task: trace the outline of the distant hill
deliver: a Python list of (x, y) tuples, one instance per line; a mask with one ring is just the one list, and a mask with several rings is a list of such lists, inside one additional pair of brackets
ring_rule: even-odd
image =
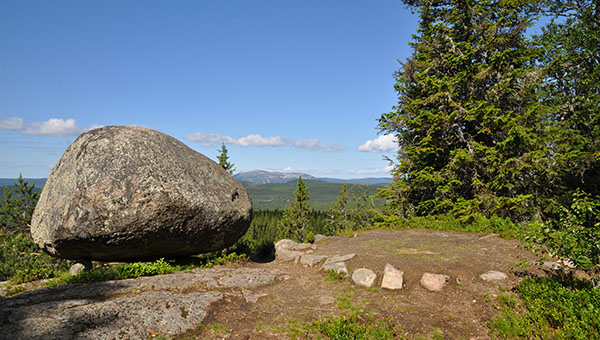
[[(253, 206), (255, 210), (272, 209), (282, 209), (286, 206), (288, 202), (294, 200), (294, 195), (297, 185), (296, 181), (289, 181), (284, 183), (271, 183), (263, 184), (246, 182), (242, 182), (246, 188), (252, 200)], [(337, 196), (343, 184), (341, 183), (332, 183), (319, 180), (310, 179), (304, 181), (310, 194), (309, 204), (313, 209), (320, 210), (327, 210), (337, 200)], [(369, 195), (377, 194), (377, 189), (386, 185), (369, 185)]]
[(293, 173), (275, 172), (260, 170), (255, 170), (253, 171), (239, 173), (234, 175), (235, 178), (242, 182), (257, 183), (257, 184), (280, 183), (285, 183), (291, 181), (296, 181), (301, 176), (304, 180), (311, 179), (332, 183), (347, 184), (367, 184), (371, 185), (376, 184), (386, 184), (392, 181), (392, 178), (387, 177), (379, 178), (362, 178), (348, 179), (326, 178), (317, 178), (308, 174), (302, 173)]
[(291, 173), (275, 172), (259, 170), (255, 170), (253, 171), (239, 173), (234, 175), (235, 178), (242, 182), (247, 182), (260, 184), (277, 183), (285, 183), (289, 181), (293, 181), (297, 180), (300, 176), (304, 179), (312, 179), (316, 178), (308, 174), (298, 173)]
[(348, 184), (356, 184), (379, 185), (386, 185), (394, 180), (390, 177), (369, 177), (367, 178), (341, 179), (331, 178), (317, 178), (318, 180), (327, 182), (331, 183)]

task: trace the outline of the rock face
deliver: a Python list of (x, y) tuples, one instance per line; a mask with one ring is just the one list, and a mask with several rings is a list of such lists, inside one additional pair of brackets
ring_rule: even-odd
[(196, 254), (222, 249), (235, 243), (249, 227), (252, 215), (251, 201), (244, 187), (216, 163), (171, 137), (151, 129), (132, 126), (109, 126), (84, 133), (68, 148), (60, 160), (51, 171), (34, 213), (31, 230), (34, 241), (47, 252), (55, 256), (68, 259), (122, 260)]

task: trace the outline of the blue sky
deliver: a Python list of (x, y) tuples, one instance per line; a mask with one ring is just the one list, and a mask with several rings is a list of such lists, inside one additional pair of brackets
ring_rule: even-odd
[(393, 73), (412, 52), (408, 44), (417, 27), (418, 17), (397, 0), (357, 1), (231, 1), (112, 1), (2, 1), (0, 8), (0, 177), (46, 177), (66, 148), (79, 134), (94, 127), (110, 125), (139, 125), (159, 130), (182, 141), (195, 150), (215, 159), (221, 142), (225, 142), (238, 172), (254, 170), (297, 171), (320, 177), (352, 178), (389, 176), (384, 156), (394, 156), (394, 143), (391, 137), (378, 135), (376, 118), (396, 103)]

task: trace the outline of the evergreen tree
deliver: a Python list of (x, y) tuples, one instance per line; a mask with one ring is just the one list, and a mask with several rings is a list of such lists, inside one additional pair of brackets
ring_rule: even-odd
[(532, 13), (537, 10), (536, 1), (530, 0), (499, 1), (485, 0), (404, 0), (405, 4), (418, 9), (420, 16), (419, 28), (411, 45), (414, 51), (396, 74), (398, 101), (392, 112), (383, 114), (379, 119), (379, 130), (396, 135), (400, 146), (394, 171), (395, 180), (382, 194), (387, 200), (395, 215), (420, 215), (444, 213), (467, 214), (480, 213), (507, 216), (529, 216), (539, 212), (537, 201), (545, 180), (546, 156), (540, 137), (547, 133), (537, 106), (536, 95), (539, 79), (535, 61), (538, 50), (525, 36), (525, 31), (532, 23)]
[(600, 198), (600, 2), (592, 0), (558, 0), (550, 2), (548, 14), (561, 20), (554, 20), (543, 29), (543, 33), (539, 37), (545, 50), (540, 62), (544, 67), (544, 84), (541, 92), (541, 99), (550, 109), (547, 120), (553, 124), (552, 139), (548, 143), (553, 149), (551, 156), (554, 171), (552, 180), (547, 182), (555, 191), (555, 195), (564, 206), (568, 207), (571, 195), (579, 189)]
[(331, 229), (329, 233), (332, 233), (336, 230), (343, 229), (347, 229), (349, 226), (349, 222), (350, 214), (348, 205), (348, 201), (349, 195), (346, 184), (343, 184), (342, 189), (338, 192), (337, 200), (332, 207), (328, 210), (328, 223)]
[(218, 158), (219, 164), (220, 165), (227, 171), (231, 174), (235, 171), (235, 167), (233, 163), (229, 162), (228, 151), (224, 143), (222, 143), (222, 144)]
[(288, 203), (283, 212), (280, 230), (282, 231), (283, 237), (287, 237), (301, 241), (305, 241), (309, 237), (310, 208), (308, 202), (310, 195), (303, 180), (299, 176), (297, 184), (297, 190), (294, 192), (295, 200)]

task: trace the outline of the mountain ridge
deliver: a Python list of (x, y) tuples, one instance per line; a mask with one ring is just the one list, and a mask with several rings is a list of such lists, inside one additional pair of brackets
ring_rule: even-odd
[(299, 176), (306, 180), (316, 180), (330, 183), (345, 184), (367, 184), (371, 185), (376, 184), (386, 184), (392, 181), (392, 177), (371, 177), (347, 179), (330, 178), (326, 177), (319, 178), (305, 173), (292, 173), (271, 171), (259, 170), (252, 170), (254, 171), (242, 172), (234, 175), (235, 178), (242, 182), (246, 182), (260, 184), (284, 183), (297, 180)]

